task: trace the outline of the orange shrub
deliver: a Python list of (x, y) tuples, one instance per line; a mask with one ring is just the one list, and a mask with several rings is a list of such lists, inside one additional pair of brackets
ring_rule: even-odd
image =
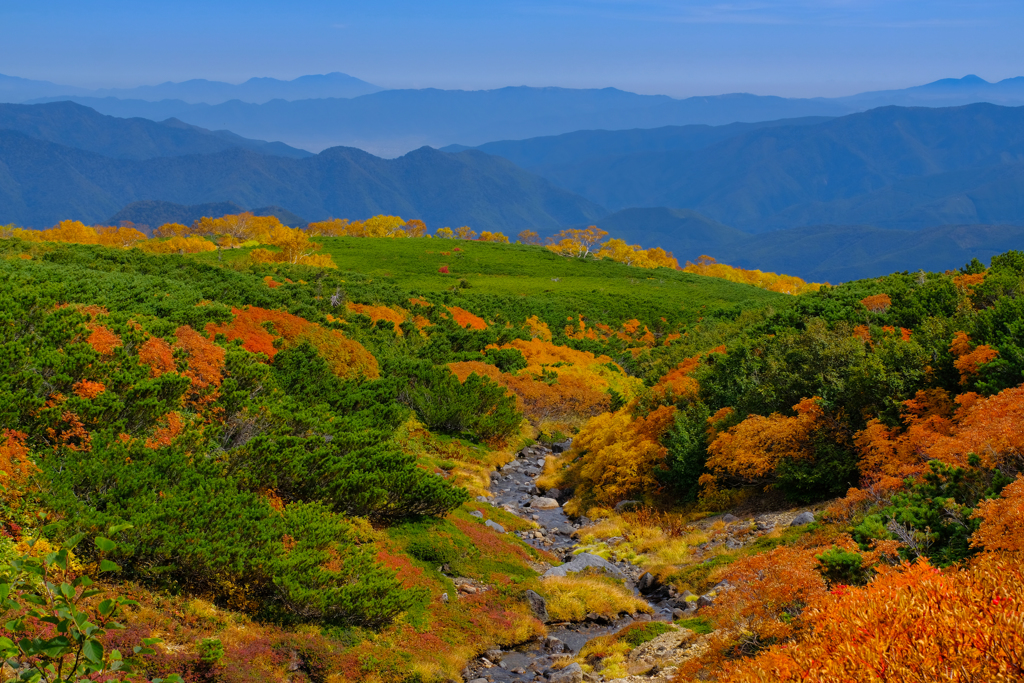
[(29, 456), (29, 449), (25, 444), (26, 434), (5, 428), (0, 434), (0, 480), (2, 495), (5, 500), (11, 500), (20, 497), (30, 476), (35, 470), (35, 466)]
[(161, 448), (170, 445), (173, 441), (183, 430), (184, 424), (180, 415), (176, 412), (170, 412), (164, 418), (166, 425), (158, 427), (150, 438), (144, 444), (146, 448), (153, 449)]
[(92, 399), (101, 394), (105, 391), (105, 386), (101, 383), (83, 379), (76, 383), (73, 387), (75, 394), (80, 397), (86, 399)]
[(879, 566), (877, 577), (865, 588), (842, 587), (820, 598), (806, 614), (807, 629), (795, 643), (777, 645), (755, 658), (730, 664), (720, 679), (723, 683), (830, 683), (838, 681), (856, 683), (951, 681), (957, 683), (1005, 682), (1024, 680), (1024, 563), (1021, 556), (984, 555), (965, 569), (936, 570), (924, 561), (894, 568)]
[(719, 278), (750, 285), (772, 291), (794, 295), (807, 292), (818, 291), (822, 285), (817, 283), (808, 283), (797, 277), (756, 270), (748, 270), (718, 263), (715, 259), (709, 256), (701, 255), (696, 263), (687, 262), (683, 270), (690, 273)]
[(862, 305), (869, 311), (875, 313), (884, 313), (891, 307), (892, 303), (891, 298), (884, 293), (868, 296), (861, 300)]
[(955, 334), (949, 350), (957, 357), (954, 362), (954, 366), (960, 374), (960, 383), (963, 385), (967, 384), (972, 376), (978, 374), (980, 367), (998, 357), (998, 351), (986, 345), (979, 345), (972, 350), (970, 344), (970, 338), (965, 332), (960, 331)]
[(91, 331), (86, 341), (96, 352), (102, 355), (108, 355), (112, 354), (114, 350), (122, 345), (121, 339), (111, 331), (104, 326), (94, 323), (87, 323), (86, 327)]
[(462, 327), (477, 330), (482, 330), (487, 329), (487, 324), (483, 319), (462, 308), (453, 306), (447, 308), (453, 317), (453, 320)]
[(140, 364), (149, 366), (151, 377), (158, 377), (167, 372), (176, 371), (176, 365), (173, 355), (173, 348), (164, 340), (157, 337), (149, 337), (140, 347), (138, 356)]
[(402, 332), (399, 326), (408, 318), (408, 312), (398, 307), (392, 308), (385, 306), (376, 306), (352, 303), (348, 302), (345, 307), (351, 312), (368, 316), (375, 323), (382, 320), (394, 323), (396, 335), (401, 336)]
[(1016, 480), (1004, 488), (999, 499), (981, 501), (972, 517), (982, 520), (979, 528), (972, 537), (972, 546), (979, 547), (992, 551), (1024, 552), (1024, 475), (1019, 475)]
[(712, 489), (716, 486), (718, 477), (725, 475), (750, 483), (758, 482), (771, 477), (778, 464), (785, 459), (801, 460), (813, 457), (811, 435), (821, 424), (824, 412), (818, 403), (818, 397), (803, 400), (792, 408), (798, 414), (792, 418), (775, 413), (767, 417), (752, 415), (739, 424), (717, 435), (708, 448), (709, 458), (706, 466), (715, 474), (705, 474), (699, 479), (705, 488)]

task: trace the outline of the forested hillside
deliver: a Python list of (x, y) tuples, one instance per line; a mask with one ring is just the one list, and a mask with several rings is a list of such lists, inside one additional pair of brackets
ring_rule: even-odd
[[(1012, 252), (950, 272), (899, 274), (832, 287), (701, 261), (682, 270), (669, 252), (630, 246), (595, 229), (565, 230), (544, 246), (527, 230), (513, 243), (503, 234), (427, 227), (392, 216), (318, 222), (296, 231), (271, 218), (243, 214), (161, 226), (155, 235), (67, 221), (43, 233), (9, 228), (0, 233), (0, 503), (5, 609), (0, 648), (15, 668), (74, 667), (84, 680), (146, 681), (178, 674), (186, 681), (401, 681), (496, 680), (611, 680), (644, 673), (654, 681), (938, 680), (1011, 680), (1024, 674), (1021, 558), (1024, 383), (1024, 253)], [(520, 489), (512, 476), (522, 470), (536, 478)], [(551, 510), (572, 519), (555, 530)], [(31, 578), (45, 566), (49, 586)]]

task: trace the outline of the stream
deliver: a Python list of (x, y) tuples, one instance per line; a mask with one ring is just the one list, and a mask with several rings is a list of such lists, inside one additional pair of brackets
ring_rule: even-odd
[[(493, 683), (562, 680), (558, 675), (549, 678), (544, 675), (556, 662), (579, 652), (590, 639), (617, 631), (636, 620), (647, 621), (654, 619), (672, 621), (672, 606), (659, 594), (644, 597), (652, 607), (653, 614), (628, 615), (612, 621), (596, 617), (577, 623), (553, 622), (548, 624), (548, 636), (529, 642), (511, 650), (490, 650), (482, 657), (471, 662), (462, 675), (468, 681), (484, 680)], [(549, 551), (567, 563), (572, 558), (578, 542), (570, 535), (588, 523), (584, 518), (575, 523), (559, 507), (537, 498), (541, 495), (536, 486), (536, 480), (543, 470), (545, 458), (554, 454), (551, 448), (538, 445), (523, 449), (513, 461), (491, 474), (491, 498), (482, 500), (540, 525), (539, 532), (523, 532), (518, 535), (532, 546)], [(624, 560), (609, 563), (626, 578), (626, 586), (641, 596), (636, 584), (645, 571)], [(551, 507), (533, 507), (546, 504)]]

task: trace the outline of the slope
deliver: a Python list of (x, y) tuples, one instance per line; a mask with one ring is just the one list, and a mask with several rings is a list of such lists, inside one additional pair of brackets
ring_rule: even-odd
[(280, 206), (311, 221), (333, 216), (363, 218), (384, 212), (423, 219), (431, 224), (471, 225), (475, 228), (516, 232), (526, 227), (547, 230), (563, 225), (590, 221), (606, 213), (603, 209), (503, 160), (473, 151), (452, 155), (425, 148), (393, 160), (383, 160), (356, 149), (334, 148), (304, 160), (270, 156), (236, 148), (210, 154), (136, 160), (112, 159), (85, 151), (37, 140), (13, 131), (0, 131), (0, 204), (5, 210), (0, 222), (44, 226), (70, 217), (89, 222), (103, 221), (131, 202), (156, 199), (185, 205), (229, 201), (244, 207)]
[(0, 129), (14, 130), (32, 137), (116, 158), (133, 159), (210, 153), (237, 147), (268, 154), (299, 158), (312, 154), (281, 143), (247, 139), (226, 131), (213, 132), (172, 119), (160, 123), (140, 118), (125, 119), (101, 114), (92, 109), (72, 102), (65, 101), (34, 105), (0, 104)]

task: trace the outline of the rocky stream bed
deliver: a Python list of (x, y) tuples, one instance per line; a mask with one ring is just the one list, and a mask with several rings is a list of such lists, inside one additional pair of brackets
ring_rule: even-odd
[[(654, 577), (641, 568), (625, 560), (607, 561), (595, 555), (575, 552), (579, 549), (577, 531), (590, 523), (586, 518), (571, 520), (561, 508), (562, 493), (556, 490), (540, 491), (535, 482), (543, 470), (546, 458), (569, 447), (568, 442), (550, 447), (538, 445), (523, 449), (513, 461), (491, 474), (490, 498), (479, 499), (537, 524), (538, 530), (517, 532), (527, 543), (558, 555), (564, 564), (546, 570), (544, 576), (559, 576), (589, 568), (595, 568), (623, 580), (626, 586), (650, 604), (652, 614), (619, 615), (615, 618), (591, 613), (583, 622), (553, 622), (548, 617), (543, 598), (532, 591), (527, 594), (534, 612), (548, 625), (548, 635), (509, 650), (493, 649), (470, 663), (461, 674), (468, 683), (509, 683), (518, 682), (581, 683), (585, 681), (616, 683), (655, 683), (671, 680), (675, 669), (672, 665), (703, 651), (705, 639), (682, 627), (664, 634), (634, 649), (629, 656), (630, 677), (609, 680), (598, 674), (584, 673), (577, 663), (566, 664), (593, 638), (616, 632), (633, 622), (657, 620), (667, 622), (696, 615), (700, 609), (712, 603), (717, 592), (731, 588), (726, 584), (719, 584), (703, 595), (697, 596), (658, 584)], [(719, 518), (725, 525), (743, 527), (743, 533), (723, 535), (708, 545), (723, 544), (730, 549), (737, 548), (778, 527), (805, 524), (814, 519), (811, 512), (789, 511), (759, 516), (756, 520), (742, 521), (728, 514)], [(480, 588), (457, 580), (460, 592), (474, 592)], [(488, 520), (486, 524), (500, 533), (507, 533), (500, 525)], [(697, 548), (698, 557), (705, 550)]]

